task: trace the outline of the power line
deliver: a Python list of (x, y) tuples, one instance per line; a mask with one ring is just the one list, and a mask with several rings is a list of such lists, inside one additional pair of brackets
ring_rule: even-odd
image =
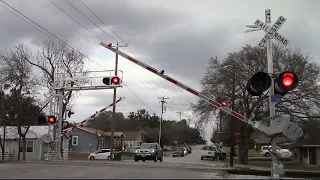
[[(3, 3), (27, 19), (32, 22), (45, 31), (61, 42), (62, 42), (68, 46), (69, 47), (81, 54), (85, 56), (88, 60), (90, 60), (95, 63), (101, 67), (106, 70), (104, 67), (92, 60), (82, 53), (68, 44), (52, 33), (44, 28), (40, 25), (29, 18), (25, 15), (8, 4), (2, 0), (0, 0)], [(3, 6), (1, 4), (1, 8), (2, 7), (11, 13), (27, 23), (41, 32), (47, 36), (52, 39), (52, 37), (51, 37), (47, 34), (42, 31), (25, 20), (20, 17), (16, 14), (12, 12)], [(143, 102), (143, 104), (147, 106), (147, 108), (153, 112), (155, 112), (135, 93), (133, 91), (129, 86), (124, 83), (123, 84), (127, 86), (132, 93), (142, 102)]]
[(67, 25), (75, 31), (73, 32), (75, 32), (80, 36), (84, 38), (86, 40), (91, 44), (94, 46), (95, 46), (91, 41), (84, 36), (81, 35), (77, 30), (67, 23), (61, 18), (56, 14), (48, 8), (46, 7), (41, 3), (37, 0), (36, 0), (39, 4), (50, 12), (56, 17)]
[(65, 14), (75, 22), (79, 25), (86, 30), (100, 41), (100, 38), (92, 32), (85, 27), (71, 16), (67, 13), (61, 8), (53, 2), (50, 0), (49, 0), (52, 4)]
[(90, 19), (83, 13), (71, 3), (70, 4), (69, 0), (66, 0), (66, 2), (72, 6), (74, 8), (88, 20), (92, 23), (102, 31), (108, 36), (116, 42), (117, 42), (117, 40), (107, 33), (100, 27)]
[(82, 0), (79, 1), (94, 15), (103, 25), (105, 25), (114, 35), (115, 33), (115, 37), (116, 36), (127, 45), (126, 41), (124, 41), (121, 37), (116, 34), (118, 33), (116, 33), (107, 25), (91, 10)]
[[(82, 0), (79, 1), (95, 16), (103, 25), (104, 25), (116, 36), (122, 41), (126, 44), (130, 51), (133, 55), (135, 58), (135, 54), (131, 48), (126, 41), (122, 38), (115, 32), (105, 23), (87, 6)], [(150, 76), (149, 77), (160, 90), (162, 93), (168, 97), (169, 97), (157, 84)], [(168, 103), (168, 105), (174, 109), (175, 110), (177, 109), (172, 106), (172, 105)], [(104, 30), (103, 32), (104, 32), (109, 36), (111, 35), (107, 34)], [(180, 108), (177, 107), (178, 110), (181, 111)], [(100, 27), (99, 27), (95, 24), (97, 27), (101, 29)], [(81, 14), (83, 13), (78, 10)], [(150, 84), (148, 81), (147, 83), (150, 85)], [(86, 17), (85, 14), (84, 16)], [(89, 20), (88, 17), (87, 19)], [(91, 19), (90, 21), (92, 22)]]

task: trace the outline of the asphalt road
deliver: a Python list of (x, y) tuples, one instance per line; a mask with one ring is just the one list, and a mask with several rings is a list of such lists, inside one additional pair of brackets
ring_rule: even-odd
[(193, 152), (185, 157), (165, 157), (163, 162), (157, 162), (149, 161), (145, 162), (123, 161), (119, 162), (101, 161), (78, 161), (56, 162), (36, 162), (14, 163), (8, 163), (0, 164), (0, 178), (14, 179), (23, 178), (31, 179), (38, 178), (55, 178), (60, 179), (64, 178), (101, 179), (112, 179), (116, 178), (125, 179), (123, 178), (136, 179), (142, 178), (149, 179), (179, 179), (211, 179), (222, 178), (226, 175), (219, 168), (221, 163), (217, 161), (200, 161), (200, 146), (193, 147)]
[(216, 160), (217, 161), (207, 160), (208, 159), (201, 160), (200, 153), (201, 147), (203, 146), (192, 146), (192, 153), (184, 156), (185, 157), (176, 157), (168, 156), (164, 157), (164, 158), (163, 162), (174, 163), (186, 163), (190, 164), (190, 163), (198, 165), (206, 165), (221, 166), (224, 164), (220, 162)]

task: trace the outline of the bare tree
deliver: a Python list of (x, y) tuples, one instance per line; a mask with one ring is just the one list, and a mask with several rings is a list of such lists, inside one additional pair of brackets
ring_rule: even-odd
[[(55, 74), (58, 73), (65, 73), (70, 78), (74, 77), (76, 73), (79, 75), (84, 75), (81, 73), (84, 69), (84, 60), (85, 56), (81, 53), (76, 50), (71, 48), (62, 42), (58, 42), (53, 40), (45, 41), (38, 47), (37, 55), (35, 59), (31, 60), (27, 58), (27, 62), (36, 67), (43, 73), (42, 85), (46, 87), (51, 96), (55, 93), (53, 89), (54, 88)], [(67, 91), (64, 95), (68, 101), (65, 101), (63, 105), (63, 115), (65, 112), (67, 107), (70, 103), (74, 97), (74, 93), (71, 91)], [(74, 86), (75, 82), (71, 82), (71, 86)]]
[[(26, 143), (25, 138), (31, 125), (34, 124), (34, 119), (36, 119), (37, 111), (40, 108), (34, 104), (34, 99), (30, 96), (36, 92), (38, 87), (37, 84), (38, 84), (36, 76), (33, 75), (31, 66), (27, 62), (31, 57), (31, 55), (25, 47), (21, 43), (13, 50), (9, 52), (4, 52), (0, 54), (0, 58), (2, 66), (1, 71), (1, 82), (5, 83), (10, 85), (10, 92), (7, 96), (4, 108), (5, 108), (5, 114), (8, 114), (8, 120), (12, 122), (12, 124), (17, 126), (18, 133), (20, 138), (22, 138), (23, 150), (23, 161), (26, 157), (26, 147)], [(20, 148), (20, 140), (19, 142), (19, 150)], [(19, 154), (19, 160), (20, 158), (20, 152)]]
[[(230, 101), (232, 86), (232, 81), (229, 80), (233, 70), (232, 66), (235, 62), (236, 81), (235, 111), (241, 113), (247, 117), (257, 121), (269, 116), (268, 101), (268, 92), (258, 97), (251, 97), (247, 92), (245, 87), (248, 80), (254, 72), (262, 71), (267, 72), (267, 63), (266, 50), (248, 45), (245, 45), (240, 51), (229, 53), (224, 60), (220, 61), (216, 58), (212, 58), (209, 63), (206, 73), (201, 81), (202, 89), (202, 93), (213, 98), (224, 97)], [(293, 120), (299, 122), (303, 122), (312, 117), (319, 117), (320, 111), (320, 106), (319, 102), (320, 94), (318, 82), (319, 80), (320, 67), (315, 63), (311, 62), (310, 58), (304, 55), (298, 50), (294, 50), (282, 48), (278, 45), (273, 45), (274, 61), (274, 73), (280, 73), (287, 70), (295, 72), (299, 78), (299, 84), (297, 88), (283, 97), (283, 102), (276, 105), (276, 113), (287, 113), (291, 115)], [(239, 145), (240, 164), (247, 164), (247, 146), (250, 135), (253, 131), (253, 128), (244, 123), (238, 121), (237, 126), (241, 134)], [(201, 116), (199, 123), (205, 124), (212, 119), (217, 116), (218, 109), (199, 99), (197, 103), (192, 105), (193, 111)]]

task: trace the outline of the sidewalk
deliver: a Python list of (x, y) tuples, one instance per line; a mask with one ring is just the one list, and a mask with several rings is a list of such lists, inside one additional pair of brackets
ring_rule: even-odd
[[(234, 167), (231, 169), (226, 171), (231, 174), (255, 175), (259, 175), (266, 176), (270, 176), (271, 172), (271, 166), (270, 168), (257, 166), (248, 165), (234, 164)], [(300, 169), (286, 168), (286, 166), (284, 170), (285, 174), (285, 177), (304, 178), (320, 178), (320, 168), (314, 169)], [(228, 167), (231, 168), (230, 166), (225, 164), (227, 168)]]

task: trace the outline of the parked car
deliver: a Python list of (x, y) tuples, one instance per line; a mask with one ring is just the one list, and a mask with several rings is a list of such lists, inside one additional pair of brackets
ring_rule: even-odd
[(142, 143), (139, 148), (139, 149), (136, 150), (134, 154), (134, 159), (136, 162), (140, 160), (141, 160), (144, 162), (147, 160), (154, 160), (154, 162), (157, 162), (159, 160), (161, 163), (163, 160), (163, 152), (159, 144), (157, 143)]
[[(110, 158), (110, 153), (111, 149), (101, 149), (99, 150), (98, 150), (90, 154), (88, 157), (89, 160), (109, 160)], [(112, 150), (115, 151), (115, 150), (116, 149)]]
[[(285, 158), (291, 158), (292, 156), (292, 152), (288, 149), (283, 149), (279, 147), (277, 147), (277, 153), (280, 157)], [(269, 157), (271, 156), (272, 146), (262, 146), (261, 149), (260, 154), (266, 156), (264, 157)]]
[(183, 148), (184, 155), (188, 155), (188, 151), (187, 148)]
[(210, 159), (214, 160), (215, 158), (215, 154), (217, 150), (218, 149), (214, 146), (210, 145), (204, 145), (203, 147), (202, 145), (201, 152), (201, 160), (205, 159), (203, 158)]
[(173, 149), (172, 152), (172, 156), (174, 157), (179, 156), (184, 157), (185, 153), (184, 155), (184, 149), (180, 147), (177, 147)]

